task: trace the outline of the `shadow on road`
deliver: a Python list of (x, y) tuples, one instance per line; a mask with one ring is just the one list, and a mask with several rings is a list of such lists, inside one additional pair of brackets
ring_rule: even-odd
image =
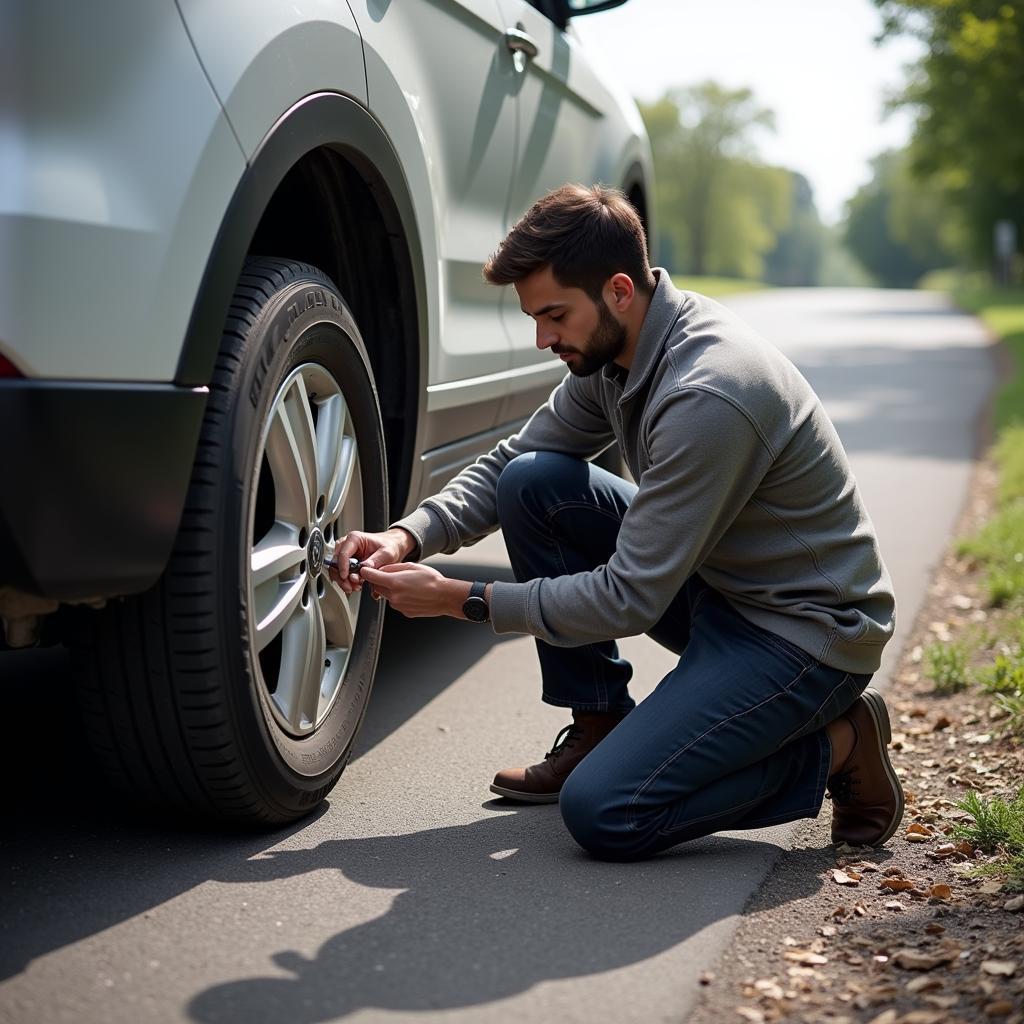
[[(445, 617), (409, 619), (389, 609), (385, 620), (384, 641), (370, 707), (356, 744), (355, 760), (369, 752), (479, 661), (494, 645), (517, 638), (512, 634), (497, 635), (490, 628)], [(446, 558), (437, 568), (450, 578), (515, 582), (509, 566), (470, 564)]]
[[(126, 805), (104, 780), (85, 740), (75, 699), (68, 650), (61, 647), (3, 653), (0, 657), (0, 687), (6, 708), (0, 728), (0, 770), (5, 781), (4, 809), (0, 829), (0, 981), (19, 972), (34, 959), (152, 909), (211, 878), (230, 875), (239, 864), (303, 830), (329, 807), (292, 826), (269, 833), (230, 834), (206, 830), (188, 821), (149, 814)], [(357, 755), (372, 749), (474, 665), (501, 637), (486, 629), (447, 619), (410, 620), (389, 612), (380, 664), (369, 712), (357, 742)], [(444, 569), (450, 577), (511, 579), (510, 569), (448, 561)], [(347, 794), (344, 776), (335, 793)]]
[[(223, 881), (270, 882), (328, 868), (361, 885), (401, 890), (385, 915), (343, 931), (326, 941), (312, 959), (287, 948), (271, 956), (278, 973), (217, 985), (195, 996), (186, 1010), (198, 1022), (312, 1022), (333, 1020), (367, 1007), (405, 1013), (488, 1004), (525, 991), (544, 981), (588, 976), (644, 961), (664, 952), (713, 923), (741, 910), (742, 901), (726, 882), (774, 858), (776, 847), (746, 839), (710, 837), (642, 863), (611, 864), (594, 861), (577, 848), (559, 825), (557, 807), (532, 807), (510, 813), (496, 802), (484, 805), (495, 813), (471, 824), (396, 836), (327, 841), (312, 850), (275, 852), (248, 861)], [(724, 890), (693, 885), (697, 861), (712, 857)], [(802, 871), (785, 901), (805, 897), (822, 885), (818, 870)], [(802, 851), (817, 866), (818, 851)]]

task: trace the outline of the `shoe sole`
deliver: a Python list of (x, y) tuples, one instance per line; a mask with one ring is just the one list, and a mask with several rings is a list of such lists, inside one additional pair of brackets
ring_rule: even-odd
[(489, 788), (491, 792), (508, 799), (524, 803), (541, 804), (557, 803), (559, 799), (559, 793), (529, 793), (506, 788), (491, 784)]
[(876, 690), (869, 687), (858, 697), (866, 704), (876, 728), (876, 737), (879, 742), (879, 750), (887, 775), (897, 799), (897, 807), (893, 817), (882, 837), (870, 845), (878, 847), (884, 845), (893, 835), (901, 823), (905, 808), (905, 800), (903, 790), (888, 754), (888, 745), (891, 741), (891, 726), (886, 706), (882, 695)]

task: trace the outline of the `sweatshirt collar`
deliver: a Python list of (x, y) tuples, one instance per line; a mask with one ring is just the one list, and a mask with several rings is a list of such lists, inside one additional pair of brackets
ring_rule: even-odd
[[(620, 405), (630, 400), (643, 385), (659, 361), (667, 336), (676, 322), (685, 297), (672, 283), (669, 273), (662, 268), (652, 268), (657, 282), (639, 334), (632, 364), (625, 379), (623, 392), (618, 401)], [(621, 380), (622, 369), (611, 362), (601, 370), (603, 376), (610, 381)]]

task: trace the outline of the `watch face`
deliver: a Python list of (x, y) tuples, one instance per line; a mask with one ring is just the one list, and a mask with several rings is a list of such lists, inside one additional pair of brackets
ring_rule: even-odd
[(477, 622), (483, 622), (487, 620), (488, 616), (488, 608), (487, 603), (483, 598), (477, 597), (469, 597), (465, 602), (463, 606), (463, 612), (469, 620)]

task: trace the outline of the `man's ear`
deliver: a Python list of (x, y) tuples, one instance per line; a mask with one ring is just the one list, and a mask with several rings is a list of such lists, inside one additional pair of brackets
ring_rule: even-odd
[(610, 303), (614, 309), (620, 313), (624, 313), (631, 307), (635, 294), (635, 287), (631, 278), (626, 273), (617, 273), (608, 280), (605, 287)]

